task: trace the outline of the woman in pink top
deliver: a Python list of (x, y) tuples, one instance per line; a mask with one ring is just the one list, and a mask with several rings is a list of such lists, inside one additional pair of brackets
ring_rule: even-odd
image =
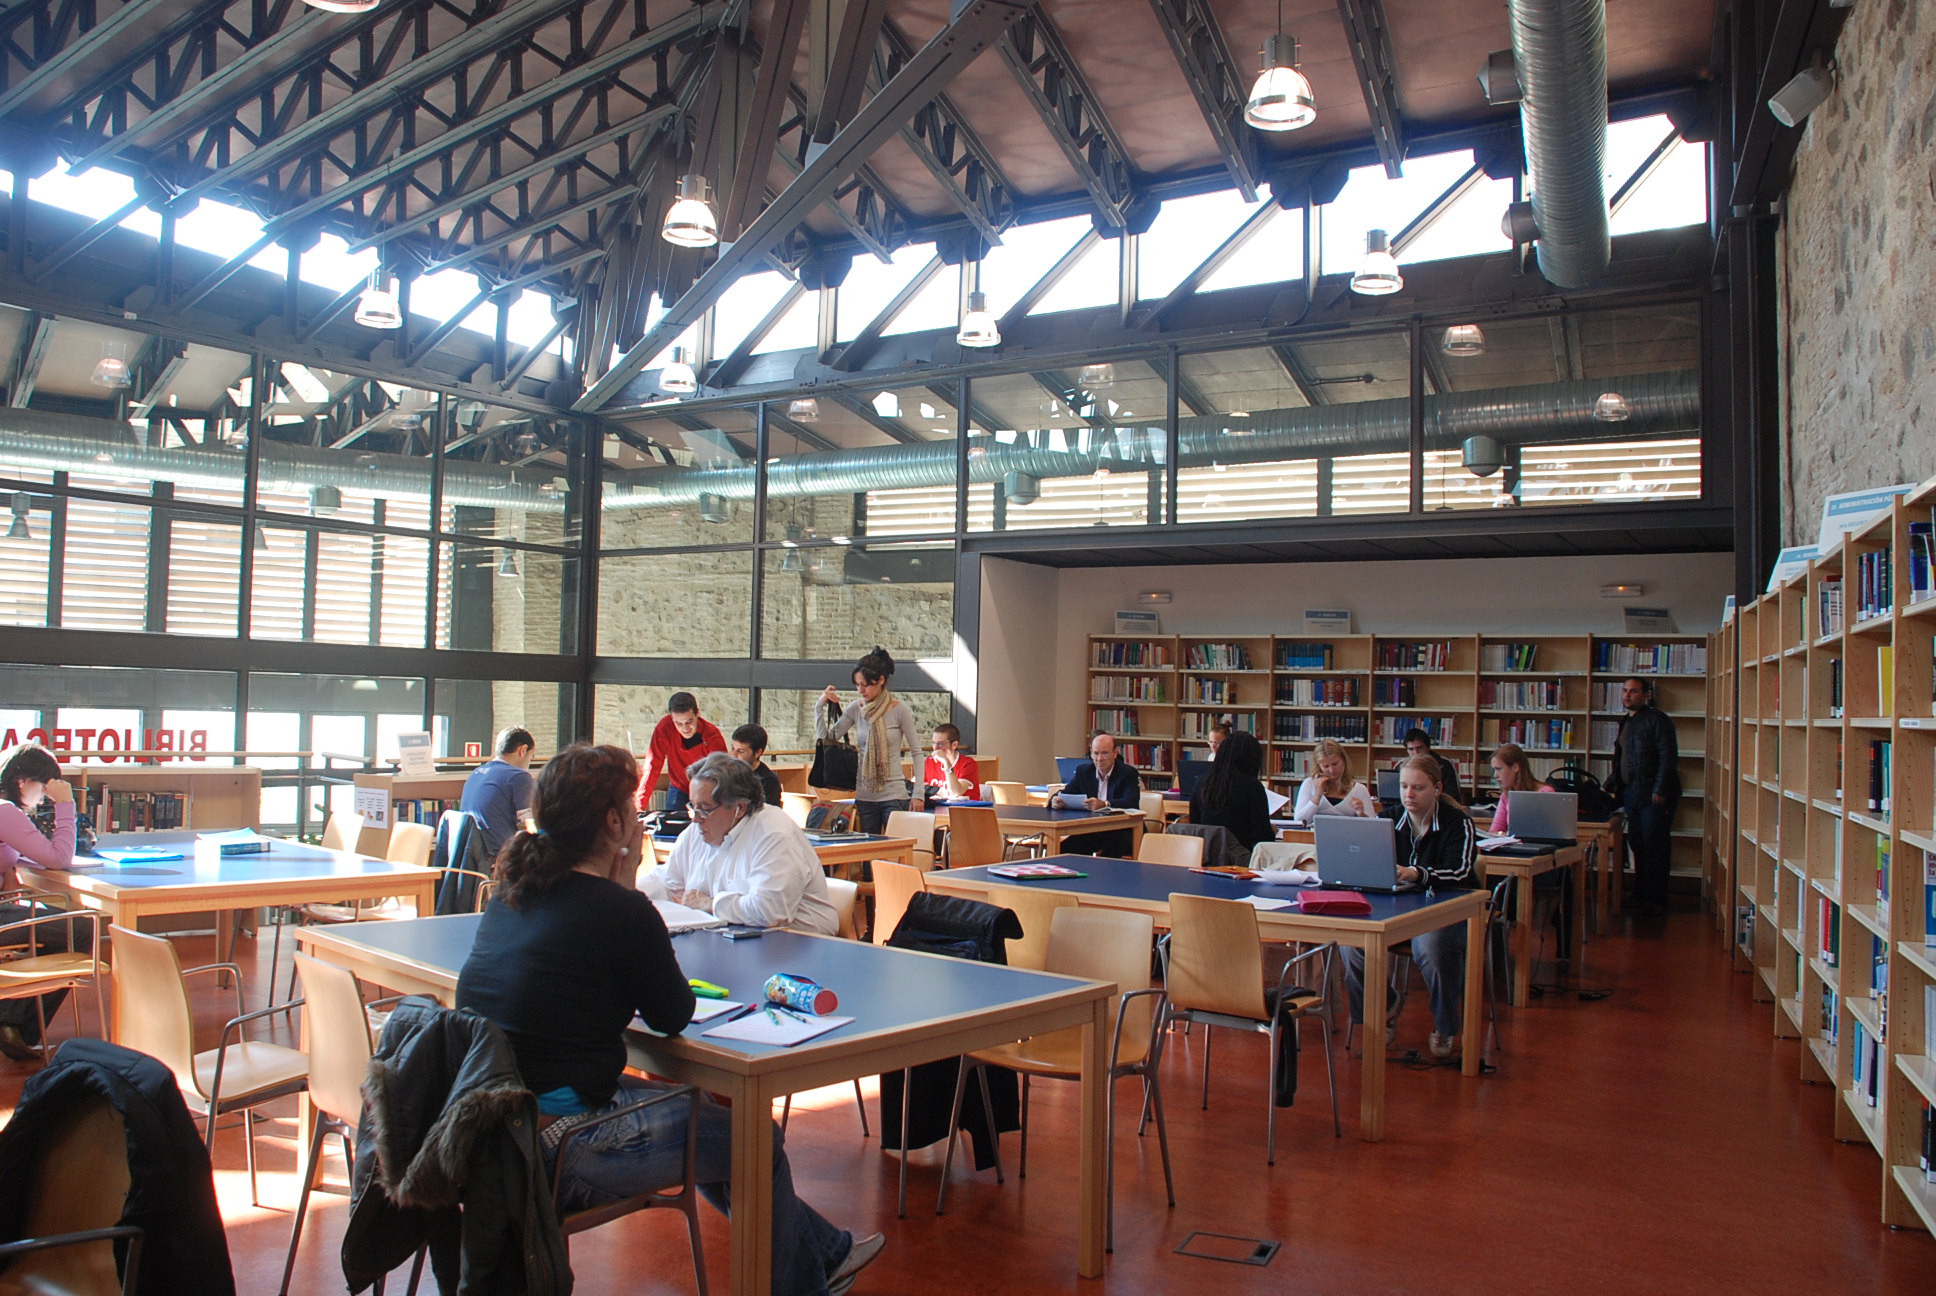
[(1496, 749), (1490, 762), (1500, 793), (1498, 805), (1491, 824), (1491, 832), (1496, 835), (1506, 832), (1509, 819), (1508, 810), (1508, 798), (1512, 791), (1552, 791), (1550, 787), (1544, 784), (1531, 773), (1525, 753), (1519, 745), (1507, 743)]
[[(0, 896), (20, 887), (16, 866), (23, 860), (37, 868), (63, 870), (73, 867), (77, 824), (73, 794), (52, 754), (36, 743), (16, 745), (0, 759)], [(16, 1061), (35, 1061), (43, 1022), (53, 1018), (68, 993), (64, 989), (38, 998), (0, 1001), (0, 1053)], [(68, 924), (49, 924), (33, 930), (38, 952), (52, 953), (68, 951), (71, 939), (88, 940), (87, 929)], [(17, 898), (9, 903), (0, 903), (0, 925), (43, 916), (60, 911)], [(55, 826), (51, 839), (34, 826), (31, 815), (44, 799), (53, 804)], [(24, 933), (8, 933), (11, 939)]]

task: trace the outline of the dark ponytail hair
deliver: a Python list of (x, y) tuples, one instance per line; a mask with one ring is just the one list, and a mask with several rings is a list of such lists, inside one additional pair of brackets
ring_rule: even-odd
[(18, 805), (20, 801), (20, 783), (24, 781), (49, 782), (63, 777), (59, 763), (49, 750), (38, 743), (24, 741), (0, 755), (0, 796)]
[(854, 673), (861, 676), (864, 681), (870, 684), (883, 682), (892, 677), (896, 668), (894, 660), (885, 648), (877, 645), (873, 650), (859, 659), (854, 669)]
[(1245, 783), (1257, 783), (1262, 777), (1263, 751), (1259, 740), (1250, 732), (1234, 729), (1219, 745), (1212, 766), (1199, 791), (1199, 798), (1205, 808), (1223, 809), (1231, 804), (1238, 788)]
[(537, 777), (529, 812), (538, 831), (521, 830), (506, 841), (495, 863), (494, 875), (506, 903), (516, 909), (524, 899), (548, 892), (598, 848), (606, 832), (607, 812), (616, 809), (623, 817), (635, 814), (639, 771), (635, 757), (622, 747), (573, 743), (549, 760)]

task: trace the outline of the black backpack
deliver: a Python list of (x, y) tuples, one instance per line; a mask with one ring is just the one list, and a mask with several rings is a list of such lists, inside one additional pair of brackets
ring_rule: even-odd
[(1574, 793), (1578, 800), (1578, 818), (1585, 821), (1604, 822), (1619, 808), (1614, 798), (1588, 770), (1576, 764), (1567, 764), (1549, 773), (1543, 780), (1556, 791)]

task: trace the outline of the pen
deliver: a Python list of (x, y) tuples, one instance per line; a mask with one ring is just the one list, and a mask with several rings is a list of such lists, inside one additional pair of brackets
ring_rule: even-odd
[(748, 1003), (732, 1012), (724, 1018), (724, 1022), (730, 1022), (735, 1021), (750, 1014), (760, 1006), (756, 1003)]

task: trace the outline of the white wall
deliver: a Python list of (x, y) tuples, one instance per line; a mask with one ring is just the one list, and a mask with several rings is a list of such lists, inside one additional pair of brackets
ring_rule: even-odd
[(1561, 558), (1227, 565), (1050, 570), (992, 558), (983, 564), (979, 749), (1002, 755), (1004, 777), (1035, 780), (1051, 773), (1053, 756), (1084, 749), (1087, 635), (1112, 632), (1114, 611), (1132, 606), (1139, 591), (1169, 590), (1174, 601), (1158, 608), (1162, 633), (1189, 635), (1299, 633), (1304, 608), (1350, 608), (1357, 633), (1620, 633), (1623, 601), (1598, 597), (1601, 585), (1642, 583), (1646, 592), (1632, 603), (1670, 609), (1682, 634), (1707, 633), (1718, 626), (1724, 600), (1733, 588), (1732, 556), (1724, 553)]

